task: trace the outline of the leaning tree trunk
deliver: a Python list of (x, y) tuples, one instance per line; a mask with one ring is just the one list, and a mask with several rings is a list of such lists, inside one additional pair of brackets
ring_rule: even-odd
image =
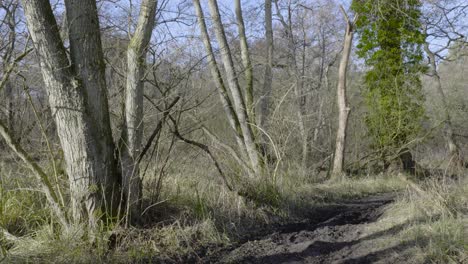
[(342, 55), (339, 67), (339, 71), (337, 91), (337, 102), (339, 110), (338, 123), (338, 127), (336, 137), (336, 141), (335, 150), (332, 173), (333, 177), (338, 178), (343, 176), (343, 167), (345, 155), (346, 135), (347, 126), (350, 109), (347, 104), (346, 91), (346, 81), (347, 69), (351, 50), (354, 31), (354, 23), (350, 21), (342, 6), (340, 7), (345, 17), (347, 23), (346, 28)]
[(226, 73), (227, 81), (231, 91), (234, 109), (237, 114), (250, 162), (252, 169), (256, 175), (261, 175), (262, 166), (260, 159), (251, 125), (251, 121), (247, 111), (246, 107), (238, 81), (237, 74), (235, 71), (234, 64), (221, 20), (218, 5), (216, 0), (209, 0), (209, 6), (213, 19), (215, 31), (219, 46), (222, 59)]
[(440, 75), (438, 74), (437, 65), (435, 59), (435, 54), (430, 49), (428, 43), (424, 43), (424, 49), (428, 56), (430, 65), (430, 75), (435, 79), (436, 89), (440, 97), (443, 109), (444, 119), (444, 135), (448, 146), (450, 158), (454, 160), (457, 165), (463, 165), (464, 161), (463, 157), (461, 155), (460, 149), (454, 137), (452, 125), (450, 112), (449, 112), (445, 94), (443, 90)]
[(46, 0), (23, 0), (24, 11), (28, 28), (40, 61), (41, 70), (48, 95), (50, 105), (55, 121), (66, 164), (66, 170), (69, 178), (71, 197), (71, 207), (74, 222), (82, 222), (87, 221), (91, 227), (95, 226), (99, 217), (97, 212), (115, 213), (108, 205), (115, 205), (113, 197), (119, 197), (119, 182), (114, 170), (113, 152), (107, 144), (112, 141), (108, 128), (110, 128), (108, 113), (101, 103), (106, 102), (105, 83), (102, 78), (104, 66), (99, 36), (99, 23), (95, 1), (90, 0), (80, 1), (66, 1), (67, 15), (74, 19), (69, 19), (70, 35), (77, 34), (70, 37), (71, 53), (71, 61), (68, 59), (50, 3)]
[(241, 57), (245, 72), (246, 86), (245, 93), (246, 91), (245, 100), (248, 115), (250, 119), (250, 122), (255, 123), (255, 108), (253, 100), (253, 69), (250, 57), (247, 40), (245, 29), (244, 21), (242, 13), (241, 0), (235, 0), (235, 11), (237, 20), (237, 24), (239, 33), (240, 46), (241, 50)]
[(146, 53), (155, 23), (155, 17), (157, 2), (156, 0), (144, 0), (141, 5), (137, 26), (128, 46), (127, 51), (127, 74), (125, 98), (125, 117), (124, 128), (120, 150), (121, 151), (122, 177), (122, 181), (124, 193), (127, 199), (127, 212), (131, 215), (133, 219), (138, 216), (141, 208), (142, 184), (139, 174), (138, 162), (142, 147), (143, 127), (143, 104), (144, 84), (143, 80), (145, 69), (146, 58)]
[(208, 58), (209, 66), (214, 81), (220, 96), (220, 99), (224, 110), (227, 116), (228, 121), (233, 131), (234, 131), (236, 140), (241, 157), (244, 159), (248, 157), (238, 117), (234, 110), (232, 102), (230, 98), (222, 77), (221, 72), (215, 58), (213, 49), (206, 25), (204, 15), (199, 0), (193, 0), (194, 6), (196, 11), (198, 23), (200, 28), (202, 38)]

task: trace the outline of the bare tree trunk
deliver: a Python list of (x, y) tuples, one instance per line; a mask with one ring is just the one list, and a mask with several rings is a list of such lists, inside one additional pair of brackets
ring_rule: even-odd
[(323, 124), (323, 107), (325, 100), (326, 99), (322, 99), (319, 104), (317, 121), (315, 127), (313, 131), (312, 142), (315, 143), (317, 142), (320, 130)]
[[(16, 45), (16, 28), (17, 30), (16, 12), (19, 4), (16, 0), (9, 5), (9, 6), (4, 8), (5, 14), (5, 18), (3, 22), (7, 23), (8, 29), (8, 46), (2, 58), (3, 62), (3, 68), (6, 69), (9, 63), (11, 64), (14, 56)], [(7, 122), (8, 128), (13, 135), (15, 135), (14, 120), (13, 86), (7, 77), (5, 85), (5, 99), (6, 106)]]
[[(307, 168), (308, 150), (308, 137), (306, 129), (305, 120), (305, 111), (303, 111), (301, 106), (299, 102), (299, 109), (297, 112), (297, 114), (299, 122), (299, 129), (301, 136), (302, 141), (301, 142), (302, 149), (301, 168), (304, 174)], [(296, 92), (296, 97), (300, 98), (299, 92)], [(295, 91), (296, 91), (300, 90), (296, 88)]]
[(215, 58), (210, 38), (208, 33), (202, 8), (199, 0), (193, 0), (194, 5), (196, 12), (201, 33), (203, 42), (207, 53), (209, 63), (209, 67), (219, 93), (221, 102), (228, 119), (230, 125), (234, 132), (238, 147), (242, 158), (246, 158), (248, 157), (239, 121), (234, 109), (232, 103), (225, 85), (219, 68)]
[[(112, 134), (108, 106), (104, 56), (102, 49), (100, 30), (96, 4), (94, 0), (65, 0), (67, 20), (68, 34), (70, 42), (70, 55), (73, 68), (80, 80), (81, 85), (85, 91), (85, 108), (88, 113), (89, 122), (93, 123), (89, 126), (96, 145), (93, 151), (94, 167), (98, 168), (96, 180), (91, 180), (91, 184), (97, 184), (103, 193), (105, 201), (100, 201), (108, 206), (112, 204), (114, 208), (109, 208), (116, 211), (120, 198), (117, 191), (115, 192), (116, 182), (120, 181), (119, 170), (117, 166), (117, 161), (114, 155), (115, 147)], [(92, 212), (94, 208), (89, 208), (88, 211)]]
[(427, 42), (424, 45), (425, 52), (426, 52), (429, 58), (430, 68), (430, 75), (434, 78), (436, 85), (436, 89), (438, 93), (442, 103), (444, 118), (444, 135), (447, 142), (450, 158), (454, 159), (455, 163), (459, 165), (463, 165), (464, 161), (463, 157), (461, 155), (460, 149), (454, 137), (450, 113), (449, 112), (445, 94), (442, 87), (441, 79), (438, 73), (437, 66), (435, 59), (435, 54), (431, 51)]
[(250, 122), (255, 123), (255, 108), (253, 100), (253, 69), (249, 53), (248, 44), (245, 29), (244, 21), (242, 13), (241, 0), (235, 0), (235, 11), (237, 20), (237, 24), (239, 33), (240, 46), (241, 50), (241, 57), (245, 72), (246, 83), (246, 87), (245, 91), (246, 91), (245, 99), (247, 110), (248, 115)]
[(251, 165), (256, 175), (261, 174), (262, 166), (260, 160), (259, 153), (256, 146), (254, 136), (251, 125), (250, 119), (247, 112), (241, 89), (240, 89), (231, 54), (226, 38), (219, 11), (218, 5), (216, 0), (209, 0), (209, 7), (213, 18), (216, 35), (220, 49), (222, 59), (227, 77), (227, 82), (231, 91), (234, 107), (237, 114), (246, 147), (247, 153), (249, 157)]
[[(97, 209), (113, 214), (113, 198), (118, 197), (119, 185), (118, 177), (114, 172), (113, 151), (105, 144), (112, 141), (108, 128), (110, 128), (108, 113), (101, 104), (106, 102), (105, 82), (103, 78), (104, 67), (99, 35), (99, 24), (95, 1), (90, 0), (80, 1), (66, 1), (70, 30), (70, 38), (72, 63), (68, 59), (50, 3), (46, 0), (23, 0), (23, 5), (28, 28), (36, 50), (39, 56), (42, 74), (46, 86), (50, 104), (54, 117), (66, 164), (66, 170), (69, 178), (71, 194), (71, 206), (74, 222), (80, 222), (87, 221), (91, 227), (95, 226), (98, 218)], [(104, 122), (96, 125), (97, 121)]]
[(13, 133), (11, 134), (15, 134), (14, 119), (14, 111), (13, 100), (14, 102), (13, 93), (13, 88), (10, 81), (7, 81), (5, 85), (5, 97), (7, 120), (8, 129)]
[(338, 127), (336, 137), (336, 141), (334, 159), (333, 163), (332, 176), (336, 178), (342, 177), (344, 172), (343, 169), (345, 155), (346, 133), (348, 117), (350, 110), (347, 104), (346, 91), (346, 81), (347, 69), (351, 50), (354, 31), (354, 22), (350, 21), (342, 6), (340, 6), (347, 23), (342, 56), (339, 67), (339, 71), (337, 91), (337, 102), (339, 110), (338, 123)]
[[(267, 127), (269, 111), (269, 104), (270, 98), (272, 91), (272, 80), (273, 76), (272, 73), (274, 50), (272, 20), (272, 4), (271, 0), (265, 0), (265, 28), (266, 34), (265, 34), (267, 50), (266, 58), (267, 60), (265, 65), (264, 80), (261, 99), (260, 104), (260, 114), (259, 123), (260, 127), (264, 129)], [(268, 140), (264, 134), (263, 139), (265, 146)], [(266, 153), (266, 147), (264, 147), (265, 151)]]
[(155, 15), (158, 0), (145, 0), (142, 1), (136, 29), (130, 41), (127, 51), (127, 74), (125, 98), (125, 122), (121, 145), (122, 184), (124, 193), (127, 199), (128, 212), (134, 217), (139, 216), (142, 191), (142, 183), (139, 174), (138, 161), (142, 146), (143, 128), (143, 99), (144, 87), (143, 78), (145, 70), (146, 58), (146, 53), (155, 23)]
[[(304, 90), (305, 65), (306, 51), (306, 47), (305, 43), (304, 43), (301, 56), (301, 67), (300, 71), (297, 64), (296, 74), (296, 78), (298, 78), (298, 83), (296, 87), (296, 95), (299, 101), (299, 110), (300, 130), (302, 135), (302, 141), (303, 139), (302, 145), (303, 149), (302, 150), (302, 167), (305, 173), (307, 169), (307, 164), (310, 144), (309, 139), (309, 135), (308, 130), (306, 126), (305, 120), (305, 116), (307, 115), (306, 107), (307, 101), (307, 97)], [(304, 41), (305, 42), (306, 38), (306, 34), (304, 30)]]

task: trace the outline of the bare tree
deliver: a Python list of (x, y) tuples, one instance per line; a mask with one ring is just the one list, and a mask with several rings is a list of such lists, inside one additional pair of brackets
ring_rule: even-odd
[(65, 1), (70, 47), (70, 58), (68, 58), (50, 3), (44, 0), (37, 1), (23, 0), (27, 24), (35, 47), (40, 59), (41, 68), (49, 99), (66, 163), (70, 186), (73, 221), (78, 222), (88, 221), (89, 226), (95, 227), (100, 216), (97, 212), (102, 212), (106, 215), (115, 215), (119, 214), (121, 185), (123, 181), (129, 208), (138, 205), (141, 193), (141, 183), (138, 178), (137, 161), (140, 153), (142, 132), (143, 82), (142, 84), (146, 50), (154, 24), (156, 1), (143, 1), (137, 27), (128, 47), (127, 58), (128, 69), (125, 111), (125, 126), (122, 138), (122, 161), (123, 176), (115, 154), (116, 149), (112, 136), (110, 121), (105, 74), (105, 67), (96, 2), (92, 0), (69, 0)]
[(346, 136), (347, 126), (350, 109), (347, 103), (346, 92), (346, 80), (348, 64), (352, 46), (352, 42), (354, 34), (354, 24), (358, 15), (355, 15), (354, 21), (351, 22), (342, 5), (340, 7), (346, 21), (346, 27), (345, 36), (343, 42), (343, 49), (342, 56), (340, 61), (337, 91), (337, 102), (339, 111), (338, 122), (338, 126), (336, 136), (335, 149), (332, 173), (333, 177), (338, 178), (344, 175), (343, 167), (345, 156)]
[(143, 79), (145, 71), (146, 59), (146, 53), (155, 23), (155, 15), (158, 0), (144, 0), (141, 4), (137, 25), (127, 49), (127, 68), (125, 98), (125, 118), (122, 138), (120, 146), (122, 169), (122, 180), (123, 190), (127, 198), (127, 205), (132, 215), (139, 216), (142, 187), (138, 166), (138, 162), (142, 147), (143, 127), (143, 90), (144, 86)]
[(206, 26), (205, 19), (202, 8), (198, 0), (193, 1), (198, 19), (198, 24), (200, 28), (201, 33), (203, 42), (207, 53), (209, 65), (210, 70), (214, 81), (220, 96), (220, 99), (228, 119), (229, 124), (234, 132), (236, 140), (242, 158), (247, 158), (247, 155), (245, 147), (244, 139), (238, 118), (229, 95), (229, 93), (225, 85), (217, 62), (215, 58), (213, 49), (208, 31)]
[(302, 75), (296, 58), (297, 54), (297, 50), (294, 35), (292, 21), (292, 2), (289, 0), (287, 7), (287, 21), (282, 13), (277, 0), (275, 0), (276, 14), (280, 21), (286, 36), (287, 44), (290, 75), (294, 77), (295, 82), (294, 91), (296, 99), (298, 123), (301, 136), (302, 157), (301, 158), (301, 167), (304, 173), (305, 173), (307, 165), (308, 153), (309, 146), (306, 122), (306, 97), (303, 90), (304, 86), (303, 73)]
[[(435, 86), (442, 105), (442, 109), (444, 120), (443, 132), (448, 148), (450, 157), (455, 164), (463, 166), (465, 162), (454, 134), (452, 120), (447, 101), (438, 69), (438, 62), (450, 60), (444, 55), (454, 42), (464, 41), (465, 36), (461, 31), (464, 25), (459, 24), (466, 16), (466, 12), (468, 5), (457, 1), (437, 0), (434, 1), (425, 1), (426, 7), (422, 19), (424, 29), (427, 39), (424, 45), (424, 50), (428, 58), (429, 68), (429, 74), (435, 81)], [(436, 41), (437, 43), (432, 49), (430, 43)]]
[(446, 98), (445, 93), (443, 89), (441, 79), (438, 70), (435, 53), (431, 50), (428, 43), (424, 43), (424, 48), (429, 60), (430, 69), (430, 73), (431, 77), (435, 80), (436, 90), (438, 93), (443, 106), (444, 124), (444, 134), (447, 144), (449, 152), (450, 158), (454, 159), (455, 163), (463, 163), (463, 158), (461, 155), (460, 149), (458, 145), (454, 136), (453, 128), (450, 113), (448, 109), (448, 104)]
[(209, 0), (209, 6), (212, 18), (213, 18), (215, 31), (217, 40), (220, 47), (221, 58), (226, 72), (227, 82), (230, 88), (233, 102), (233, 105), (238, 117), (248, 156), (249, 157), (251, 166), (256, 175), (260, 175), (262, 166), (260, 159), (258, 150), (255, 141), (255, 139), (252, 127), (252, 119), (249, 115), (242, 95), (242, 91), (239, 84), (237, 75), (229, 46), (226, 37), (220, 14), (218, 5), (216, 0)]
[(23, 5), (27, 23), (36, 50), (39, 55), (42, 73), (49, 97), (49, 102), (54, 116), (58, 134), (66, 162), (70, 185), (73, 218), (75, 222), (87, 221), (91, 226), (95, 226), (97, 219), (96, 210), (100, 209), (104, 212), (115, 213), (109, 208), (105, 208), (105, 203), (116, 205), (113, 192), (120, 189), (110, 127), (105, 86), (103, 54), (101, 49), (99, 24), (95, 2), (90, 0), (81, 1), (71, 0), (66, 2), (67, 13), (70, 33), (71, 56), (69, 61), (66, 53), (50, 3), (44, 0), (34, 1), (24, 0)]
[[(18, 19), (17, 15), (19, 7), (19, 0), (13, 0), (7, 1), (0, 2), (0, 10), (4, 13), (3, 17), (4, 19), (0, 21), (0, 25), (6, 25), (6, 37), (3, 43), (0, 43), (0, 49), (2, 65), (3, 69), (6, 69), (13, 62), (18, 44), (17, 34), (20, 29), (18, 27)], [(6, 118), (7, 118), (6, 122), (9, 130), (16, 136), (14, 123), (15, 109), (14, 111), (13, 85), (9, 77), (6, 81), (4, 89), (5, 106)]]
[[(272, 0), (265, 0), (265, 28), (266, 54), (266, 61), (265, 66), (264, 79), (262, 91), (262, 95), (260, 103), (259, 122), (260, 127), (265, 129), (267, 125), (269, 112), (269, 104), (270, 98), (272, 91), (272, 81), (273, 77), (272, 72), (274, 51), (272, 19)], [(263, 140), (267, 143), (267, 138)]]
[(239, 35), (242, 62), (244, 67), (246, 84), (245, 93), (245, 101), (250, 122), (255, 123), (255, 108), (253, 100), (253, 70), (252, 63), (250, 57), (247, 39), (242, 11), (241, 0), (235, 0), (235, 10)]
[[(255, 140), (255, 136), (253, 132), (253, 128), (255, 123), (251, 116), (249, 116), (243, 94), (248, 91), (243, 91), (240, 87), (230, 48), (227, 41), (219, 10), (218, 4), (216, 0), (210, 0), (209, 3), (210, 12), (213, 19), (216, 36), (219, 46), (222, 60), (226, 74), (227, 82), (232, 100), (232, 103), (227, 103), (227, 105), (232, 105), (233, 113), (236, 117), (230, 122), (235, 124), (237, 118), (239, 125), (239, 131), (241, 134), (237, 137), (243, 139), (243, 143), (240, 149), (245, 149), (247, 156), (249, 165), (254, 175), (260, 175), (263, 167)], [(215, 69), (213, 50), (204, 24), (204, 19), (201, 7), (198, 0), (193, 0), (194, 4), (197, 10), (198, 21), (202, 30), (202, 37), (206, 49), (209, 54), (212, 74), (219, 88), (224, 86), (219, 69)], [(244, 64), (248, 65), (248, 51), (244, 49), (243, 60)], [(228, 96), (222, 96), (227, 100), (231, 97)], [(242, 16), (237, 20), (242, 22)], [(221, 92), (223, 93), (224, 88), (221, 88)], [(240, 11), (240, 3), (238, 3), (239, 7)], [(245, 48), (247, 47), (245, 42)], [(245, 152), (241, 150), (241, 153)]]

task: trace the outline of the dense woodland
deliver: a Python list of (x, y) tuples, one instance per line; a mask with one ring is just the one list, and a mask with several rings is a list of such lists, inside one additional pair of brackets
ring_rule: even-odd
[(468, 263), (468, 4), (463, 0), (173, 0), (0, 0), (0, 262), (21, 263), (287, 263)]

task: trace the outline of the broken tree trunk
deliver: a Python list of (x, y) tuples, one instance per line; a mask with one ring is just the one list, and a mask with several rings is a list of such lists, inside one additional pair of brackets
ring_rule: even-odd
[(349, 106), (347, 105), (346, 90), (346, 81), (347, 69), (351, 50), (354, 31), (354, 21), (350, 21), (348, 16), (342, 6), (340, 6), (347, 24), (346, 28), (342, 55), (339, 67), (339, 71), (337, 91), (337, 102), (339, 111), (338, 122), (338, 127), (336, 137), (336, 141), (334, 158), (332, 172), (332, 177), (337, 178), (343, 176), (343, 168), (345, 156), (346, 134), (348, 118), (350, 110)]

